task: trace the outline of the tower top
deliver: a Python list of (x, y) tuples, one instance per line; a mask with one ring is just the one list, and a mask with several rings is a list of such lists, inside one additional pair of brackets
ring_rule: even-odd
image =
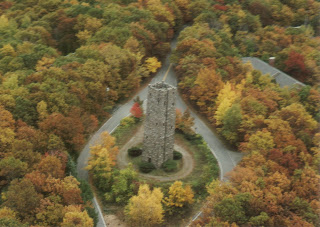
[(153, 84), (149, 84), (149, 87), (155, 89), (167, 90), (176, 89), (175, 87), (163, 81), (159, 82)]

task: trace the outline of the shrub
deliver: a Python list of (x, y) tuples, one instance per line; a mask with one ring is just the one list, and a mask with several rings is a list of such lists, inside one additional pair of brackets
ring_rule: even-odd
[(132, 157), (137, 157), (141, 155), (142, 153), (142, 149), (138, 147), (131, 147), (133, 148), (129, 148), (127, 152), (128, 152), (128, 154)]
[[(193, 190), (198, 196), (202, 196), (206, 194), (206, 192), (207, 191), (204, 191), (203, 190), (204, 186), (202, 182), (201, 183), (201, 179), (197, 178), (198, 179), (195, 179), (191, 181), (191, 185)], [(202, 192), (205, 192), (205, 193), (204, 193)]]
[(84, 202), (85, 203), (92, 200), (94, 196), (89, 183), (86, 181), (82, 179), (76, 179), (80, 182), (80, 186), (79, 186), (81, 190), (81, 196)]
[(131, 117), (126, 117), (121, 120), (120, 122), (120, 126), (125, 127), (123, 128), (130, 127), (132, 124), (133, 126), (136, 122), (134, 117), (130, 116)]
[(194, 145), (196, 145), (201, 144), (203, 140), (201, 135), (197, 134), (192, 135), (186, 134), (185, 133), (185, 138), (189, 141)]
[(172, 160), (168, 160), (162, 164), (162, 167), (165, 172), (172, 172), (176, 170), (177, 169), (177, 165), (176, 161)]
[(176, 160), (180, 160), (182, 158), (182, 154), (181, 153), (177, 151), (173, 151), (173, 159)]
[(153, 163), (145, 162), (146, 161), (141, 161), (139, 164), (139, 170), (144, 173), (148, 173), (155, 169), (155, 167)]
[(112, 193), (110, 192), (108, 192), (104, 194), (104, 198), (106, 202), (114, 202), (114, 198)]
[(73, 176), (76, 177), (77, 177), (76, 163), (74, 161), (70, 155), (68, 153), (68, 161), (66, 167), (66, 171), (64, 172), (69, 173)]

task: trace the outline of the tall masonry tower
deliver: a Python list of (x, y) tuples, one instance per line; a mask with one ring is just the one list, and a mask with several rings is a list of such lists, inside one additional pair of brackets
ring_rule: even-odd
[(154, 164), (157, 169), (166, 161), (173, 158), (174, 137), (175, 127), (175, 123), (176, 111), (175, 106), (176, 88), (162, 81), (154, 84), (150, 84), (148, 88), (147, 109), (146, 113), (146, 117), (144, 129), (144, 137), (143, 146), (142, 161), (150, 162)]

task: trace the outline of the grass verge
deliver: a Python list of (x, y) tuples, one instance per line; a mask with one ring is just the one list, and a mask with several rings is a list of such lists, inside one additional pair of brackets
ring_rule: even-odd
[(116, 139), (116, 144), (119, 148), (119, 151), (132, 137), (132, 135), (134, 135), (142, 124), (142, 121), (138, 121), (132, 117), (127, 117), (123, 119), (122, 119), (119, 126), (113, 131), (112, 136), (114, 136)]

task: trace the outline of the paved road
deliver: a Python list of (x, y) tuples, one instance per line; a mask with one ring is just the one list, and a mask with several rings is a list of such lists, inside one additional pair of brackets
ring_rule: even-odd
[[(216, 134), (209, 129), (206, 125), (195, 113), (191, 111), (191, 115), (195, 118), (195, 124), (196, 132), (201, 135), (207, 143), (213, 154), (217, 158), (220, 168), (220, 180), (226, 180), (225, 174), (233, 169), (237, 163), (242, 159), (242, 153), (231, 151), (220, 141)], [(89, 156), (89, 150), (91, 146), (98, 142), (99, 137), (102, 132), (107, 131), (110, 133), (119, 125), (120, 121), (130, 113), (130, 109), (133, 104), (133, 99), (138, 95), (142, 101), (147, 98), (147, 87), (145, 87), (132, 99), (115, 111), (113, 115), (92, 137), (85, 146), (77, 160), (77, 168), (78, 176), (83, 179), (88, 180), (88, 171), (84, 169), (87, 165)], [(170, 67), (170, 53), (166, 59), (161, 68), (152, 80), (151, 83), (155, 83), (163, 80), (165, 75), (165, 82), (166, 82), (177, 87), (177, 80), (173, 68), (175, 67)], [(98, 227), (105, 226), (101, 211), (94, 197), (94, 204), (96, 209), (99, 214), (99, 220)], [(179, 95), (176, 101), (176, 107), (183, 111), (188, 108), (182, 99)], [(171, 49), (176, 48), (177, 37), (171, 42)]]

